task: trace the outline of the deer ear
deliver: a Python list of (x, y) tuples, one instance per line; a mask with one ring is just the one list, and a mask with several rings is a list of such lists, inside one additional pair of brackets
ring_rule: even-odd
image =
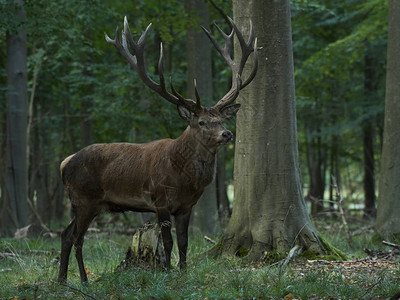
[(188, 122), (190, 122), (193, 118), (193, 113), (185, 107), (181, 105), (178, 105), (178, 112), (181, 118)]
[(236, 104), (229, 106), (225, 107), (220, 111), (220, 115), (223, 120), (228, 120), (235, 116), (238, 111), (240, 107), (240, 104)]

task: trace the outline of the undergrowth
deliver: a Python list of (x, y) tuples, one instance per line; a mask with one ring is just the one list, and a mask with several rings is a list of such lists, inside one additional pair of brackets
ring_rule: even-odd
[[(363, 270), (349, 274), (345, 268), (322, 268), (298, 270), (291, 265), (284, 267), (280, 264), (269, 265), (261, 264), (247, 265), (238, 257), (222, 257), (218, 259), (211, 259), (204, 253), (212, 246), (200, 236), (192, 237), (189, 242), (188, 265), (187, 270), (181, 271), (175, 268), (168, 272), (143, 270), (138, 268), (132, 268), (125, 270), (115, 270), (123, 258), (131, 240), (130, 236), (97, 234), (89, 233), (86, 237), (83, 251), (85, 263), (89, 276), (89, 284), (83, 286), (79, 280), (79, 274), (75, 256), (71, 254), (67, 285), (61, 285), (55, 282), (58, 272), (59, 240), (31, 239), (22, 240), (4, 239), (0, 240), (0, 282), (0, 299), (154, 299), (281, 299), (289, 294), (298, 299), (347, 299), (388, 298), (397, 291), (400, 280), (400, 266), (396, 263), (390, 271), (384, 268), (373, 273), (367, 273)], [(362, 247), (378, 248), (382, 246), (370, 244), (370, 235), (364, 234), (354, 238), (352, 247), (346, 245), (346, 241), (337, 229), (322, 230), (322, 234), (329, 242), (352, 256), (363, 257)], [(178, 257), (175, 249), (172, 262), (177, 263)]]

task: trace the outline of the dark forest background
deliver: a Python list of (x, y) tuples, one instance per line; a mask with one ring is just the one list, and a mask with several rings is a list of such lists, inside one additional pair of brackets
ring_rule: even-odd
[[(180, 136), (185, 126), (176, 113), (176, 108), (145, 87), (112, 46), (105, 42), (104, 31), (113, 37), (117, 24), (121, 29), (123, 16), (127, 16), (134, 37), (138, 37), (150, 22), (154, 24), (147, 43), (147, 65), (150, 74), (155, 74), (160, 42), (165, 46), (165, 76), (173, 75), (174, 87), (184, 94), (187, 89), (187, 71), (193, 62), (188, 53), (186, 42), (191, 31), (200, 30), (198, 12), (182, 5), (182, 1), (170, 0), (122, 1), (26, 0), (23, 7), (26, 16), (20, 14), (22, 8), (14, 1), (0, 1), (0, 181), (1, 227), (4, 234), (32, 223), (52, 228), (67, 220), (69, 209), (59, 174), (59, 164), (67, 156), (92, 143), (125, 141), (139, 143), (161, 138)], [(346, 211), (370, 219), (375, 217), (379, 165), (382, 148), (385, 92), (387, 29), (387, 2), (380, 0), (359, 1), (353, 0), (339, 2), (328, 0), (311, 1), (293, 0), (291, 4), (300, 163), (304, 191), (312, 216), (316, 218), (335, 214), (335, 192), (332, 186), (332, 177), (336, 178), (341, 188)], [(9, 92), (7, 48), (10, 44), (10, 38), (22, 31), (26, 32), (26, 100), (18, 106), (9, 106), (7, 96)], [(213, 195), (215, 211), (222, 223), (227, 216), (234, 202), (232, 196), (234, 144), (220, 151), (217, 186)], [(27, 182), (14, 187), (15, 193), (25, 192), (29, 201), (20, 205), (17, 216), (7, 205), (5, 199), (10, 190), (7, 178), (8, 144), (7, 137), (15, 138), (18, 149), (26, 149), (26, 158), (19, 161), (21, 168), (26, 168)], [(212, 83), (214, 99), (205, 99), (204, 103), (213, 103), (226, 93), (230, 75), (222, 59), (213, 50), (211, 60), (213, 76)], [(227, 32), (228, 26), (218, 10), (209, 3), (209, 23), (218, 23)], [(16, 114), (20, 117), (27, 119), (27, 126), (11, 130), (9, 124)], [(219, 8), (231, 15), (231, 2), (215, 1)], [(234, 122), (227, 125), (234, 132)]]

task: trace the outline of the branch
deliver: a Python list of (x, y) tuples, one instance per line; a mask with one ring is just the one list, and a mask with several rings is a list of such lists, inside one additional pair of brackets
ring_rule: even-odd
[(283, 262), (283, 267), (286, 267), (290, 261), (291, 260), (302, 252), (302, 248), (298, 245), (295, 245), (289, 252), (289, 253)]
[(382, 241), (382, 243), (386, 245), (394, 248), (400, 250), (400, 245), (392, 243), (386, 241)]
[(336, 201), (338, 208), (340, 217), (341, 217), (344, 228), (350, 247), (353, 247), (353, 243), (351, 235), (349, 229), (348, 225), (344, 212), (342, 205), (342, 201), (343, 201), (341, 197), (340, 189), (337, 183), (336, 177), (332, 175), (332, 186), (336, 191)]
[(213, 240), (207, 236), (204, 236), (204, 239), (209, 242), (213, 244), (216, 244), (216, 242), (217, 241)]
[(61, 285), (66, 287), (70, 289), (78, 292), (82, 294), (82, 295), (90, 298), (96, 300), (96, 298), (95, 297), (88, 294), (84, 292), (83, 291), (73, 287), (67, 284), (63, 283), (58, 283)]
[(213, 7), (219, 12), (229, 26), (229, 28), (233, 29), (232, 28), (232, 26), (231, 22), (230, 22), (228, 17), (225, 13), (222, 8), (217, 5), (213, 0), (208, 0)]
[(45, 224), (41, 218), (38, 212), (34, 206), (31, 200), (28, 197), (27, 201), (29, 206), (31, 210), (34, 214), (38, 221), (41, 227), (46, 231), (51, 232), (51, 231)]

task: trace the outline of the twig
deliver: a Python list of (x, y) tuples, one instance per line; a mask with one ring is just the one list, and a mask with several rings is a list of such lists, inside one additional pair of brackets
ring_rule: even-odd
[(18, 256), (14, 253), (4, 252), (0, 252), (0, 257), (1, 259), (3, 258), (14, 257)]
[(396, 249), (399, 249), (400, 251), (400, 245), (392, 243), (386, 241), (382, 241), (382, 243), (388, 246), (392, 247)]
[(344, 212), (342, 205), (342, 201), (343, 201), (341, 197), (340, 189), (337, 183), (336, 177), (332, 175), (332, 186), (336, 191), (336, 202), (338, 207), (339, 213), (339, 214), (341, 217), (344, 228), (350, 247), (353, 247), (353, 243), (351, 235), (349, 229), (348, 225)]
[(209, 242), (213, 244), (216, 244), (216, 241), (213, 240), (207, 236), (204, 236), (204, 239)]
[(232, 26), (227, 15), (225, 13), (222, 8), (217, 5), (213, 0), (208, 0), (211, 4), (220, 14), (224, 19), (231, 29), (232, 29)]
[(30, 98), (28, 108), (28, 117), (27, 130), (26, 128), (27, 134), (27, 143), (26, 160), (29, 167), (30, 146), (30, 133), (32, 128), (33, 120), (33, 107), (35, 96), (35, 92), (37, 84), (38, 75), (41, 67), (41, 61), (39, 61), (39, 62), (34, 69), (32, 82), (32, 86)]
[(45, 224), (39, 214), (37, 210), (34, 206), (30, 198), (27, 198), (27, 201), (29, 206), (31, 210), (34, 214), (38, 221), (41, 227), (46, 231), (51, 232), (51, 231)]
[(301, 247), (299, 245), (295, 245), (290, 251), (286, 258), (284, 260), (282, 266), (284, 269), (287, 266), (291, 259), (298, 255), (301, 251)]
[[(54, 250), (55, 251), (39, 250), (22, 250), (17, 252), (20, 254), (25, 255), (51, 255), (59, 253)], [(17, 256), (17, 254), (13, 252), (6, 251), (4, 252), (0, 252), (0, 257), (15, 256)]]
[(79, 289), (73, 287), (67, 284), (63, 283), (58, 283), (61, 285), (66, 287), (70, 289), (78, 292), (82, 294), (82, 295), (90, 298), (96, 300), (96, 298), (95, 297), (88, 294)]

